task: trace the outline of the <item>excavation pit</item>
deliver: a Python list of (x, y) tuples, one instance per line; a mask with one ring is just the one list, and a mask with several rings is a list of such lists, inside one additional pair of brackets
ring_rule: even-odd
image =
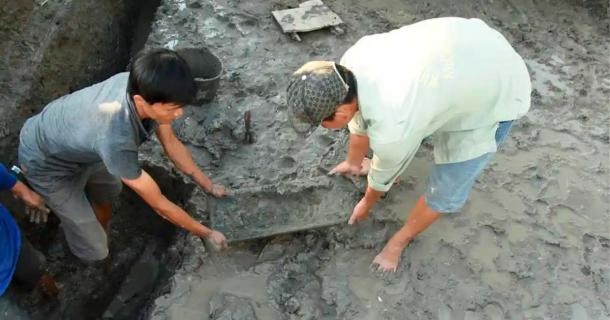
[[(242, 192), (242, 198), (226, 201), (211, 199), (171, 167), (156, 140), (141, 148), (142, 162), (168, 195), (205, 223), (212, 223), (211, 213), (236, 211), (252, 224), (265, 221), (247, 216), (250, 207), (296, 219), (314, 209), (347, 218), (362, 189), (362, 181), (339, 178), (324, 182), (319, 168), (331, 166), (345, 157), (346, 133), (318, 130), (307, 140), (301, 140), (288, 126), (284, 94), (287, 77), (307, 60), (339, 59), (345, 50), (363, 35), (386, 31), (421, 20), (443, 16), (478, 17), (501, 32), (526, 60), (534, 85), (532, 112), (516, 123), (507, 141), (478, 182), (463, 213), (445, 217), (410, 244), (402, 256), (402, 265), (395, 275), (380, 275), (369, 270), (370, 262), (401, 223), (424, 189), (432, 158), (431, 149), (421, 148), (400, 182), (364, 223), (352, 228), (343, 223), (317, 230), (290, 233), (240, 243), (223, 253), (207, 253), (200, 240), (178, 230), (155, 214), (127, 189), (122, 196), (111, 231), (111, 259), (103, 265), (84, 265), (70, 255), (55, 219), (45, 228), (25, 228), (28, 235), (49, 258), (51, 269), (64, 284), (58, 301), (46, 301), (37, 294), (11, 289), (8, 302), (26, 314), (23, 319), (228, 319), (396, 319), (609, 318), (609, 251), (607, 182), (608, 162), (607, 98), (609, 89), (607, 2), (597, 1), (548, 3), (525, 1), (468, 2), (420, 1), (334, 1), (327, 4), (345, 22), (345, 34), (316, 31), (302, 35), (301, 44), (284, 36), (271, 15), (272, 11), (297, 7), (299, 2), (281, 1), (163, 1), (152, 11), (141, 45), (167, 47), (209, 47), (225, 65), (216, 99), (199, 108), (189, 108), (177, 125), (196, 161), (215, 181)], [(5, 32), (12, 54), (2, 53), (0, 80), (3, 88), (0, 129), (3, 154), (13, 155), (17, 132), (24, 119), (50, 100), (123, 70), (134, 50), (129, 44), (133, 25), (126, 20), (111, 24), (115, 17), (138, 11), (131, 1), (47, 1), (45, 5), (26, 4), (7, 15), (16, 24), (39, 23), (20, 32)], [(243, 144), (245, 111), (251, 111), (253, 143)], [(248, 196), (248, 188), (271, 185), (277, 189)], [(324, 198), (337, 196), (335, 207)], [(133, 275), (154, 279), (149, 283)]]

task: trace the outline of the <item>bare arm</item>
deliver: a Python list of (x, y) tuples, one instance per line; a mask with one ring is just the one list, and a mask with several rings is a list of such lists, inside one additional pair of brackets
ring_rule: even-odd
[(380, 198), (384, 193), (384, 192), (376, 190), (367, 185), (367, 189), (363, 198), (369, 208), (372, 208), (374, 205)]
[(352, 225), (361, 221), (367, 218), (370, 211), (383, 194), (383, 192), (375, 190), (368, 186), (366, 192), (364, 196), (354, 208), (352, 214), (349, 219), (348, 224)]
[(11, 190), (14, 196), (15, 197), (22, 200), (26, 205), (25, 211), (29, 218), (30, 222), (39, 223), (46, 223), (48, 218), (50, 211), (45, 204), (41, 196), (32, 190), (30, 188), (20, 181), (17, 181)]
[(217, 194), (214, 183), (201, 171), (194, 161), (190, 152), (186, 146), (176, 137), (171, 126), (167, 124), (160, 124), (156, 132), (158, 137), (166, 153), (177, 169), (188, 176), (205, 191), (213, 194), (216, 196), (224, 196), (224, 188), (220, 187), (223, 191)]
[(157, 213), (174, 224), (200, 237), (209, 237), (213, 231), (195, 220), (182, 209), (166, 198), (161, 192), (157, 184), (147, 172), (143, 171), (138, 178), (132, 180), (122, 179), (125, 184), (133, 190)]
[(366, 163), (363, 161), (369, 149), (369, 139), (367, 135), (354, 134), (350, 134), (347, 158), (330, 171), (329, 175), (339, 174), (358, 175), (366, 175), (368, 171), (368, 158)]
[(44, 202), (40, 196), (35, 192), (29, 188), (23, 183), (18, 180), (11, 190), (11, 191), (15, 197), (20, 199), (26, 203), (30, 207), (38, 209), (43, 211), (48, 212), (49, 209), (45, 206)]
[(369, 149), (369, 139), (367, 135), (350, 134), (348, 152), (346, 161), (351, 165), (360, 165), (367, 154)]

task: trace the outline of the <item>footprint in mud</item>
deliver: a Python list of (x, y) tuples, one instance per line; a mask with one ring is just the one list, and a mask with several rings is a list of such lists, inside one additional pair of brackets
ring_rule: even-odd
[(577, 303), (571, 305), (571, 309), (572, 313), (571, 319), (576, 320), (587, 320), (591, 319), (588, 314), (586, 310), (581, 304)]
[(483, 308), (483, 312), (485, 315), (485, 319), (498, 320), (500, 320), (505, 319), (505, 315), (502, 306), (497, 302), (490, 302)]
[(209, 302), (210, 306), (210, 319), (257, 319), (255, 313), (251, 300), (247, 298), (239, 297), (229, 294), (215, 294)]
[(448, 320), (455, 319), (457, 318), (456, 314), (451, 307), (445, 304), (444, 304), (439, 307), (437, 316), (438, 320)]
[(610, 239), (604, 237), (599, 235), (596, 236), (589, 233), (583, 234), (582, 240), (584, 248), (583, 256), (584, 260), (587, 264), (606, 265), (608, 262), (608, 258), (610, 255)]
[(466, 318), (473, 319), (479, 319), (500, 320), (505, 319), (503, 308), (496, 302), (490, 302), (481, 310), (470, 311), (465, 314), (456, 310), (445, 304), (438, 308), (438, 319), (441, 320), (464, 319)]
[(286, 157), (282, 157), (279, 162), (279, 167), (283, 169), (288, 169), (294, 167), (296, 163), (296, 160), (293, 158), (289, 156), (284, 156)]
[(327, 147), (331, 145), (334, 141), (333, 138), (332, 138), (327, 135), (320, 135), (316, 137), (316, 140), (319, 145), (323, 147)]
[[(610, 240), (602, 236), (589, 234), (588, 233), (583, 236), (582, 240), (584, 248), (583, 259), (585, 264), (581, 267), (581, 271), (585, 276), (590, 276), (593, 283), (593, 287), (600, 297), (607, 297), (610, 293), (610, 268), (608, 268), (608, 258), (610, 255)], [(600, 300), (608, 307), (607, 303), (604, 299)]]

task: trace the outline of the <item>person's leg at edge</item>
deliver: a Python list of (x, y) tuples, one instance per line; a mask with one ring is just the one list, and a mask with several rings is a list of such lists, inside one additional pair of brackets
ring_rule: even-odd
[(33, 247), (33, 245), (22, 235), (22, 242), (20, 253), (15, 272), (14, 277), (16, 281), (28, 290), (39, 288), (46, 297), (56, 297), (58, 294), (58, 288), (57, 283), (51, 275), (47, 271), (47, 263), (46, 259), (42, 253)]
[(492, 154), (488, 153), (474, 159), (458, 163), (440, 164), (433, 167), (425, 194), (420, 198), (410, 213), (405, 224), (388, 242), (380, 254), (374, 259), (373, 263), (378, 265), (378, 271), (396, 271), (402, 251), (412, 240), (416, 236), (426, 229), (443, 214), (459, 212), (467, 199), (476, 179), (489, 161)]
[(113, 210), (112, 203), (119, 195), (122, 189), (122, 184), (120, 180), (110, 174), (103, 164), (96, 164), (91, 170), (91, 175), (88, 180), (86, 186), (85, 191), (97, 219), (105, 231), (108, 232)]
[(373, 263), (378, 265), (378, 270), (385, 271), (396, 271), (403, 250), (414, 238), (437, 220), (442, 215), (429, 207), (428, 206), (423, 196), (421, 196), (414, 207), (409, 214), (405, 223), (401, 229), (392, 236), (383, 249), (374, 259)]
[[(378, 270), (385, 271), (396, 271), (403, 250), (415, 237), (431, 225), (443, 214), (458, 212), (465, 203), (477, 178), (490, 161), (493, 153), (488, 153), (478, 157), (464, 162), (435, 165), (431, 173), (425, 195), (420, 198), (410, 213), (403, 227), (393, 235), (384, 248), (374, 259), (373, 264), (378, 265)], [(512, 125), (512, 120), (499, 123), (495, 138), (498, 147), (504, 142)]]
[(97, 219), (105, 231), (108, 232), (109, 223), (112, 217), (112, 207), (111, 203), (98, 203), (92, 202), (91, 205)]
[[(110, 216), (107, 209), (102, 208), (99, 213), (94, 211), (92, 203), (85, 191), (86, 184), (83, 180), (89, 177), (74, 177), (69, 183), (60, 183), (44, 177), (29, 175), (27, 178), (34, 190), (44, 198), (47, 205), (60, 220), (62, 229), (71, 252), (85, 263), (94, 263), (105, 259), (108, 255), (108, 238), (100, 220), (108, 222)], [(98, 203), (104, 203), (110, 201), (94, 201)]]

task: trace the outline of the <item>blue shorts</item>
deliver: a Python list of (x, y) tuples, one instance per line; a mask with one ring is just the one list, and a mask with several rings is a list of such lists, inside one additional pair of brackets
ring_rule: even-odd
[[(463, 206), (467, 200), (476, 179), (487, 165), (492, 157), (493, 153), (488, 153), (470, 160), (462, 162), (445, 164), (439, 164), (435, 165), (429, 177), (428, 185), (424, 195), (426, 203), (430, 208), (437, 212), (444, 213), (458, 212)], [(510, 130), (513, 121), (500, 122), (495, 137), (498, 147), (504, 142)]]

